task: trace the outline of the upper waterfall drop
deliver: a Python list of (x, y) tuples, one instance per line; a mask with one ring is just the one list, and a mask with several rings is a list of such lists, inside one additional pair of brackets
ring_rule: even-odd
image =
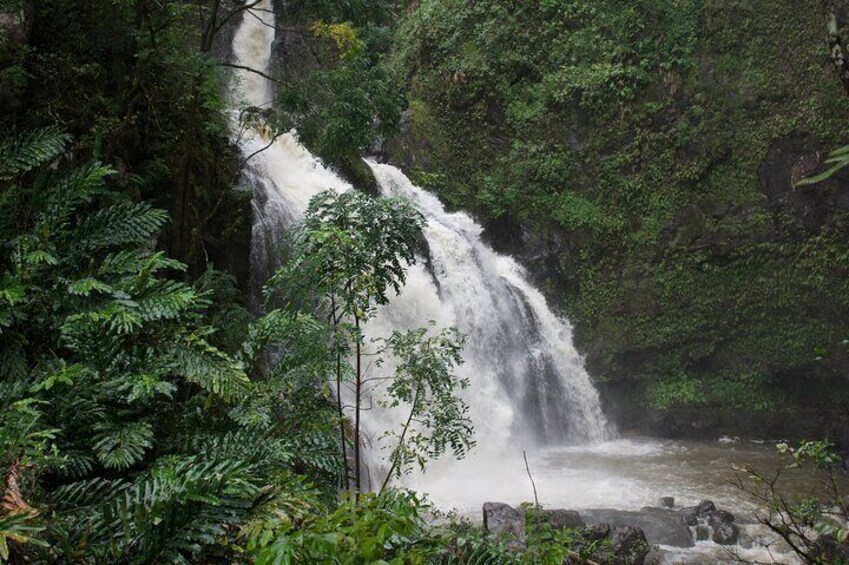
[[(388, 165), (368, 162), (383, 193), (408, 197), (428, 221), (424, 236), (429, 249), (428, 266), (421, 260), (409, 269), (406, 287), (364, 329), (369, 337), (388, 336), (393, 330), (424, 326), (432, 320), (441, 326), (455, 326), (468, 337), (461, 374), (472, 384), (465, 394), (476, 430), (477, 452), (465, 465), (482, 465), (481, 461), (515, 456), (516, 448), (604, 441), (613, 435), (601, 409), (599, 397), (572, 342), (571, 326), (550, 309), (541, 293), (529, 283), (523, 269), (511, 258), (494, 252), (481, 238), (482, 227), (466, 214), (447, 212), (435, 196), (412, 184), (399, 170)], [(248, 162), (243, 176), (253, 191), (253, 233), (251, 259), (255, 293), (279, 260), (275, 251), (286, 228), (301, 218), (311, 198), (325, 189), (348, 190), (352, 187), (308, 152), (291, 133), (274, 138), (261, 129), (243, 126), (234, 117), (232, 137)], [(275, 32), (271, 0), (259, 3), (259, 14), (246, 14), (234, 36), (233, 57), (236, 64), (266, 72), (269, 68)], [(231, 99), (236, 117), (241, 106), (269, 107), (274, 90), (270, 82), (259, 74), (240, 70), (236, 72)], [(364, 413), (365, 437), (374, 465), (379, 461), (381, 432), (398, 424), (391, 411), (375, 409)], [(409, 477), (409, 484), (429, 493), (437, 481), (453, 476), (453, 461), (442, 461), (425, 477)]]

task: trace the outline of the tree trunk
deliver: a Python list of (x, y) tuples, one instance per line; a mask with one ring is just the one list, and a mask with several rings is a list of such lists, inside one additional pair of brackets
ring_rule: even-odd
[(334, 346), (336, 365), (336, 402), (339, 421), (339, 426), (341, 453), (344, 468), (343, 471), (343, 486), (346, 491), (350, 491), (350, 471), (348, 463), (346, 446), (345, 421), (342, 402), (342, 353), (340, 348), (339, 327), (339, 318), (336, 311), (335, 298), (331, 297), (331, 316), (334, 333)]
[(354, 448), (355, 486), (354, 495), (355, 505), (358, 504), (361, 487), (361, 445), (360, 428), (361, 406), (362, 379), (360, 322), (359, 317), (355, 315), (355, 323), (356, 333), (355, 338), (356, 348), (355, 403)]

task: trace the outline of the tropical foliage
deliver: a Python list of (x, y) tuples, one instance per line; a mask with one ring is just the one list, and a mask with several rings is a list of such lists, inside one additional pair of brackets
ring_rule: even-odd
[[(62, 157), (69, 138), (55, 130), (45, 130), (5, 143), (0, 152), (16, 157), (4, 162), (2, 221), (2, 361), (0, 436), (5, 483), (2, 544), (3, 557), (47, 546), (52, 557), (77, 562), (109, 562), (124, 557), (135, 562), (182, 562), (243, 543), (241, 528), (255, 538), (330, 500), (307, 483), (335, 485), (340, 459), (328, 403), (322, 392), (323, 327), (307, 315), (273, 311), (250, 323), (239, 350), (225, 351), (210, 343), (216, 329), (203, 323), (211, 294), (175, 277), (186, 268), (153, 247), (168, 215), (144, 202), (135, 202), (108, 187), (113, 170), (101, 165), (69, 166)], [(270, 371), (257, 372), (262, 356), (278, 350)]]

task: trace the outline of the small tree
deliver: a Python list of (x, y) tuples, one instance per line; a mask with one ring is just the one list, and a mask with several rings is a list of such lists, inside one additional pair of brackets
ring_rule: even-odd
[(457, 389), (465, 389), (468, 385), (468, 379), (458, 379), (451, 369), (462, 363), (461, 352), (465, 339), (454, 327), (431, 336), (426, 327), (406, 332), (395, 332), (387, 342), (387, 349), (399, 362), (394, 376), (387, 388), (391, 407), (409, 406), (409, 416), (397, 430), (387, 430), (384, 436), (395, 441), (389, 458), (390, 467), (380, 489), (384, 490), (393, 477), (399, 477), (416, 465), (423, 470), (428, 460), (435, 459), (450, 450), (455, 457), (462, 458), (474, 444), (472, 440), (473, 426), (467, 415), (467, 404), (456, 395)]
[[(309, 205), (304, 222), (294, 231), (290, 261), (270, 280), (271, 298), (282, 298), (290, 308), (322, 310), (332, 327), (335, 358), (335, 387), (341, 446), (346, 451), (346, 417), (342, 397), (342, 383), (350, 379), (353, 385), (354, 491), (356, 495), (362, 488), (361, 420), (364, 385), (369, 381), (388, 380), (391, 403), (411, 402), (412, 413), (398, 438), (399, 442), (392, 455), (391, 473), (401, 472), (413, 459), (423, 466), (426, 458), (444, 453), (449, 444), (456, 455), (462, 456), (471, 444), (471, 425), (465, 417), (465, 405), (452, 396), (456, 388), (466, 384), (451, 376), (451, 368), (460, 363), (459, 352), (462, 341), (455, 331), (432, 338), (423, 330), (392, 336), (380, 353), (393, 353), (402, 361), (393, 377), (367, 379), (363, 364), (364, 352), (363, 324), (376, 315), (377, 307), (389, 303), (389, 288), (399, 293), (406, 280), (406, 268), (415, 262), (415, 253), (425, 220), (406, 200), (398, 198), (373, 198), (354, 191), (342, 193), (327, 191), (316, 196)], [(433, 433), (409, 432), (412, 424), (422, 425)], [(344, 361), (350, 354), (353, 358), (353, 368)], [(350, 488), (347, 468), (344, 487)]]
[[(757, 501), (763, 509), (757, 520), (783, 540), (805, 563), (825, 564), (834, 563), (838, 547), (849, 543), (849, 531), (845, 526), (849, 518), (849, 505), (847, 501), (845, 487), (837, 477), (840, 458), (836, 452), (833, 444), (827, 441), (803, 441), (796, 448), (784, 443), (777, 445), (780, 456), (791, 458), (790, 462), (772, 473), (765, 473), (750, 466), (738, 468), (736, 486)], [(812, 491), (806, 495), (789, 496), (785, 488), (784, 481), (787, 471), (801, 468), (810, 471)]]

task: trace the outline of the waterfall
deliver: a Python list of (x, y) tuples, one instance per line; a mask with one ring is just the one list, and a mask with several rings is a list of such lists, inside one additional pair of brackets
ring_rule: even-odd
[[(468, 337), (460, 374), (472, 383), (465, 393), (476, 430), (477, 453), (461, 466), (451, 461), (439, 461), (426, 476), (412, 476), (407, 483), (429, 493), (438, 483), (492, 460), (521, 457), (522, 448), (604, 441), (611, 435), (597, 393), (572, 342), (572, 327), (550, 309), (541, 293), (529, 283), (523, 269), (511, 258), (497, 253), (482, 242), (480, 225), (464, 213), (448, 213), (436, 197), (411, 183), (399, 170), (388, 165), (368, 162), (383, 193), (408, 197), (428, 221), (424, 232), (430, 256), (410, 268), (405, 289), (366, 326), (367, 337), (387, 336), (393, 331), (423, 326), (433, 319), (440, 327), (455, 326)], [(350, 190), (350, 186), (311, 155), (291, 133), (272, 139), (263, 129), (240, 126), (234, 109), (233, 138), (248, 161), (243, 177), (253, 190), (254, 223), (251, 259), (255, 291), (276, 264), (275, 251), (285, 230), (302, 216), (311, 197), (325, 189)], [(259, 3), (259, 12), (246, 14), (234, 37), (233, 54), (236, 63), (259, 70), (268, 70), (275, 33), (271, 0)], [(246, 105), (263, 108), (271, 105), (273, 86), (260, 75), (240, 70), (235, 75), (231, 98), (234, 108)], [(381, 453), (380, 434), (398, 423), (397, 414), (377, 408), (363, 414), (371, 461), (378, 461)]]

